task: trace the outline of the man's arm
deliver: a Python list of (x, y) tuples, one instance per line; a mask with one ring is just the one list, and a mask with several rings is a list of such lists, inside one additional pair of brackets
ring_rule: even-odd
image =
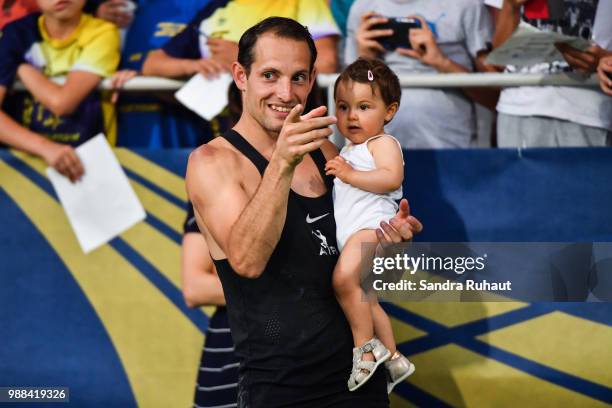
[(249, 278), (257, 278), (262, 274), (280, 238), (285, 221), (289, 191), (295, 167), (300, 163), (304, 155), (321, 147), (332, 131), (328, 126), (336, 122), (334, 117), (322, 117), (326, 110), (323, 106), (300, 118), (301, 105), (296, 105), (286, 118), (268, 166), (254, 195), (250, 199), (241, 184), (237, 160), (230, 154), (210, 146), (205, 146), (190, 155), (187, 171), (187, 188), (196, 212), (205, 220), (209, 232), (224, 252), (233, 269), (241, 276)]
[(66, 78), (66, 82), (62, 85), (55, 83), (30, 64), (25, 63), (20, 65), (17, 71), (18, 77), (24, 84), (30, 93), (55, 115), (61, 116), (73, 113), (78, 107), (85, 97), (91, 93), (98, 85), (103, 78), (99, 75), (84, 71), (71, 71)]
[[(63, 145), (54, 142), (20, 125), (4, 112), (0, 109), (0, 142), (15, 148), (43, 158), (48, 165), (53, 167), (62, 174), (68, 177), (73, 181), (79, 180), (83, 173), (83, 167), (74, 150), (71, 146)], [(0, 107), (6, 95), (6, 87), (0, 85)]]
[(181, 249), (181, 263), (182, 291), (184, 299), (188, 307), (192, 308), (207, 305), (225, 305), (225, 299), (220, 279), (214, 271), (214, 266), (208, 251), (207, 244), (201, 233), (194, 232), (184, 234)]

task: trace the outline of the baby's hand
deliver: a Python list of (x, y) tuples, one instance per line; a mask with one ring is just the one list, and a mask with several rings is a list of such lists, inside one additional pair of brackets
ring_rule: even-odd
[(338, 178), (342, 181), (349, 184), (348, 177), (349, 179), (350, 175), (354, 170), (350, 164), (346, 160), (340, 156), (336, 156), (336, 157), (328, 161), (325, 166), (326, 175), (333, 175)]

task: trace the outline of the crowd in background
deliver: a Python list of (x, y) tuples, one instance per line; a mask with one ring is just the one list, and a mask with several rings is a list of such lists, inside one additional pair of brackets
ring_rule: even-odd
[[(3, 31), (0, 55), (0, 99), (4, 102), (0, 120), (12, 119), (9, 129), (17, 125), (26, 129), (9, 136), (0, 132), (1, 142), (38, 154), (53, 165), (54, 154), (35, 146), (40, 141), (22, 142), (31, 132), (61, 144), (77, 145), (102, 130), (115, 145), (147, 148), (194, 147), (225, 131), (231, 122), (228, 109), (208, 123), (176, 102), (171, 92), (123, 93), (114, 107), (108, 94), (93, 92), (99, 81), (119, 70), (116, 83), (121, 84), (136, 74), (185, 79), (199, 72), (210, 78), (228, 70), (236, 58), (238, 40), (247, 27), (270, 15), (290, 16), (307, 26), (316, 42), (319, 55), (316, 65), (318, 73), (334, 73), (359, 57), (380, 57), (398, 74), (410, 73), (515, 72), (557, 72), (576, 70), (594, 73), (600, 64), (602, 89), (559, 87), (521, 87), (501, 90), (488, 88), (413, 88), (403, 93), (399, 114), (386, 131), (396, 136), (405, 148), (461, 148), (473, 146), (477, 131), (476, 104), (498, 113), (498, 127), (491, 132), (491, 145), (508, 146), (610, 146), (612, 123), (612, 99), (603, 92), (611, 90), (605, 71), (612, 69), (612, 28), (602, 22), (612, 16), (612, 7), (604, 0), (557, 0), (564, 4), (564, 16), (533, 15), (525, 4), (543, 2), (539, 0), (468, 0), (446, 1), (412, 0), (289, 0), (135, 0), (3, 0), (0, 27)], [(592, 47), (583, 52), (569, 47), (560, 47), (564, 60), (531, 67), (495, 67), (484, 64), (486, 55), (510, 36), (521, 19), (543, 30), (551, 30), (592, 40)], [(385, 49), (380, 41), (391, 33), (376, 27), (388, 17), (413, 16), (419, 20), (422, 28), (410, 30), (410, 48)], [(70, 38), (55, 38), (43, 21), (62, 19), (70, 7), (80, 8), (106, 22), (79, 16)], [(24, 65), (29, 65), (46, 77), (74, 74), (78, 70), (91, 75), (90, 81), (69, 81), (64, 85), (78, 100), (62, 94), (65, 89), (40, 82)], [(10, 92), (14, 79), (22, 80), (29, 93)], [(230, 104), (239, 105), (239, 96), (230, 93)], [(58, 94), (45, 97), (39, 89)], [(313, 98), (313, 106), (324, 99)], [(65, 166), (76, 160), (72, 156)]]

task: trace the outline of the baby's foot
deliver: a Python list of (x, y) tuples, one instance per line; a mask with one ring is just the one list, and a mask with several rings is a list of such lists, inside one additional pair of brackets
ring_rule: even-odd
[(403, 381), (415, 371), (415, 366), (404, 356), (397, 350), (394, 355), (384, 363), (388, 373), (387, 390), (390, 395), (394, 387), (398, 384)]
[(353, 365), (350, 377), (348, 381), (348, 387), (350, 391), (354, 391), (366, 383), (373, 374), (378, 366), (389, 359), (391, 355), (390, 351), (377, 339), (373, 338), (360, 347), (353, 348)]

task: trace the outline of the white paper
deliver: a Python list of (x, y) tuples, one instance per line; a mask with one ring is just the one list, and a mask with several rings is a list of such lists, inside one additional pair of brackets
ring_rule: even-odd
[(590, 42), (578, 37), (567, 36), (562, 34), (542, 31), (522, 21), (511, 37), (504, 43), (490, 53), (486, 60), (486, 64), (498, 65), (502, 66), (511, 65), (519, 67), (531, 66), (542, 63), (551, 63), (555, 61), (563, 61), (564, 59), (561, 53), (555, 48), (555, 43), (567, 43), (571, 46), (580, 50), (584, 50), (590, 46)]
[(175, 93), (175, 97), (184, 105), (205, 119), (209, 121), (222, 111), (228, 102), (227, 94), (229, 86), (233, 80), (230, 74), (225, 73), (214, 79), (209, 80), (201, 74), (196, 74), (180, 89)]
[(99, 134), (75, 149), (84, 167), (84, 176), (75, 184), (52, 168), (47, 168), (46, 172), (56, 192), (83, 251), (87, 253), (108, 242), (146, 217), (145, 210), (131, 187), (125, 174), (103, 134)]

